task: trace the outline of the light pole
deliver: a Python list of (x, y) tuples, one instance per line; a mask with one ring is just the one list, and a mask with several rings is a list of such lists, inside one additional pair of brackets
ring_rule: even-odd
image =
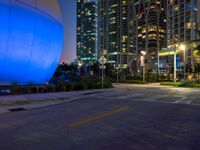
[(82, 75), (81, 73), (82, 69), (81, 71), (82, 67), (83, 64), (81, 60), (80, 62), (79, 60), (78, 65), (80, 72), (80, 77)]
[(143, 84), (145, 81), (145, 58), (146, 52), (145, 51), (141, 51), (141, 55), (142, 53), (141, 58), (141, 65), (143, 68)]
[(184, 63), (184, 82), (186, 78), (185, 76), (186, 72), (185, 74), (186, 66), (186, 45), (182, 44), (181, 44), (179, 48), (181, 49), (179, 50), (183, 50), (183, 54), (184, 60), (183, 59)]
[(176, 83), (176, 47), (174, 45), (174, 83)]
[(104, 56), (107, 54), (107, 50), (103, 50), (102, 52), (102, 56), (99, 61), (100, 61), (102, 69), (102, 90), (104, 86), (104, 68), (107, 61), (107, 60)]

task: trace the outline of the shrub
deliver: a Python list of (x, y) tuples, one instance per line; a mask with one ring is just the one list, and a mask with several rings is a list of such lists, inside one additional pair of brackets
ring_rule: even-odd
[(106, 88), (112, 88), (113, 86), (112, 87), (112, 82), (108, 81), (104, 81), (104, 85), (103, 83), (105, 89)]
[(64, 80), (60, 79), (62, 80), (58, 80), (56, 84), (56, 91), (59, 92), (65, 91), (65, 84)]
[(47, 92), (55, 92), (55, 86), (51, 85), (45, 85), (44, 87), (44, 91)]
[(32, 85), (27, 87), (28, 93), (37, 93), (37, 87), (36, 87)]
[(88, 89), (92, 89), (97, 88), (97, 87), (95, 83), (95, 82), (90, 81), (88, 82), (87, 83), (87, 87)]
[(146, 80), (148, 83), (157, 82), (158, 81), (158, 77), (157, 73), (147, 73), (146, 76)]
[(13, 85), (11, 87), (11, 93), (15, 95), (21, 94), (21, 88), (17, 83), (13, 83)]
[[(11, 93), (14, 94), (25, 94), (30, 93), (49, 92), (61, 92), (65, 91), (80, 90), (93, 89), (97, 89), (102, 88), (102, 81), (100, 80), (94, 80), (82, 82), (70, 83), (66, 83), (62, 80), (58, 80), (55, 85), (46, 84), (42, 87), (37, 87), (32, 84), (28, 85), (30, 86), (22, 87), (16, 84), (13, 84), (12, 88), (11, 86)], [(110, 81), (104, 81), (104, 88), (112, 88), (112, 82)]]
[(69, 91), (73, 90), (73, 85), (71, 84), (66, 84), (65, 87), (65, 91)]
[(73, 84), (73, 90), (83, 90), (87, 89), (87, 84), (86, 84), (82, 82), (78, 83)]

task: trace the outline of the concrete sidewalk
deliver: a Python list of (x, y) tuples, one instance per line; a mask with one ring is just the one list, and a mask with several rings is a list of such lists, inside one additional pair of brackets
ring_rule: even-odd
[(91, 96), (95, 94), (104, 92), (110, 90), (114, 90), (112, 89), (95, 89), (93, 90), (75, 91), (67, 92), (49, 93), (30, 94), (22, 95), (16, 95), (4, 96), (0, 96), (0, 113), (4, 113), (12, 111), (23, 110), (33, 109), (37, 108), (46, 107), (48, 106), (60, 104), (73, 101), (80, 98), (84, 96)]
[(125, 87), (136, 87), (151, 88), (176, 88), (173, 86), (160, 85), (160, 83), (153, 83), (141, 84), (137, 84), (129, 83), (131, 84), (125, 83), (113, 83), (113, 86), (118, 88)]
[(113, 86), (116, 88), (133, 88), (137, 87), (146, 88), (157, 88), (161, 89), (159, 88), (168, 89), (182, 89), (192, 91), (200, 91), (200, 88), (184, 87), (179, 87), (168, 85), (160, 85), (160, 83), (155, 83), (139, 84), (135, 84), (129, 83), (131, 84), (127, 83), (113, 83)]

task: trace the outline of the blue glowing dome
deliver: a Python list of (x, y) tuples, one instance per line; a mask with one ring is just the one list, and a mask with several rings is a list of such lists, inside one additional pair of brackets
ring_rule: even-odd
[(16, 83), (22, 85), (31, 84), (40, 84), (44, 83), (49, 80), (52, 76), (58, 64), (62, 49), (63, 39), (63, 27), (59, 8), (58, 4), (56, 0), (0, 0), (0, 64), (0, 83), (5, 85)]

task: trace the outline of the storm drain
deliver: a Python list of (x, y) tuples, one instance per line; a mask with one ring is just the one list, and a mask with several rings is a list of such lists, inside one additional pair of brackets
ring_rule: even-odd
[(8, 109), (8, 111), (13, 112), (23, 111), (27, 110), (23, 108), (21, 106), (20, 108), (16, 108)]

